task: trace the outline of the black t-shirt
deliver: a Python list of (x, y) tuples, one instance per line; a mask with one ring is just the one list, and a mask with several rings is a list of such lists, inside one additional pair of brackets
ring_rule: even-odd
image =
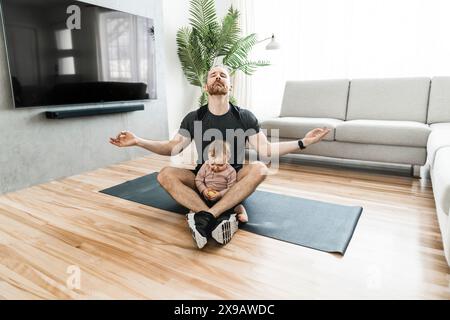
[(242, 166), (245, 158), (245, 145), (249, 137), (260, 132), (260, 126), (257, 119), (252, 112), (230, 104), (229, 110), (226, 114), (218, 116), (211, 113), (206, 105), (200, 108), (187, 114), (181, 123), (179, 133), (195, 141), (198, 155), (198, 164), (203, 164), (208, 158), (207, 148), (210, 143), (215, 140), (226, 140), (230, 145), (231, 155), (230, 164), (236, 168)]

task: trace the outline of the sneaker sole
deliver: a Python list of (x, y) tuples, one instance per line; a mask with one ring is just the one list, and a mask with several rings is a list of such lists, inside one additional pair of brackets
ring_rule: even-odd
[(187, 219), (188, 225), (195, 243), (199, 249), (202, 249), (207, 243), (207, 238), (202, 236), (197, 230), (195, 226), (194, 213), (191, 213), (187, 215)]
[(225, 220), (223, 221), (218, 225), (216, 227), (212, 232), (212, 236), (214, 240), (221, 244), (226, 244), (230, 242), (234, 234), (237, 232), (238, 228), (238, 223), (236, 219), (236, 215), (232, 213), (229, 220)]

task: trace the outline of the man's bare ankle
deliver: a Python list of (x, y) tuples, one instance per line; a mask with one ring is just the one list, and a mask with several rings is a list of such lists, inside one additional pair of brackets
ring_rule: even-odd
[(203, 212), (201, 211), (212, 213), (210, 208), (202, 208), (202, 209), (194, 211), (195, 210), (191, 210), (191, 212), (197, 213), (199, 212)]
[(215, 210), (211, 208), (207, 210), (206, 211), (210, 213), (216, 218), (218, 218), (220, 215), (220, 213), (219, 213)]

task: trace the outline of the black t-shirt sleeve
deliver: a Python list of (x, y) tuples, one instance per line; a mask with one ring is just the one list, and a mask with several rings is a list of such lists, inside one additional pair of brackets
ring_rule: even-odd
[(180, 127), (178, 133), (190, 139), (193, 139), (194, 135), (194, 123), (196, 114), (195, 110), (194, 112), (191, 112), (185, 116), (180, 125)]
[[(254, 130), (255, 134), (259, 133), (260, 131), (260, 125), (258, 120), (254, 114), (250, 111), (245, 109), (241, 109), (241, 118), (245, 126), (246, 130)], [(252, 135), (251, 133), (250, 136)]]

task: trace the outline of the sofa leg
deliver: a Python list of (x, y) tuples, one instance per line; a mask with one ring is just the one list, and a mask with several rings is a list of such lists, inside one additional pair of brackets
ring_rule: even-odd
[(422, 167), (418, 165), (414, 165), (413, 167), (412, 165), (412, 176), (416, 178), (421, 178), (421, 169)]

